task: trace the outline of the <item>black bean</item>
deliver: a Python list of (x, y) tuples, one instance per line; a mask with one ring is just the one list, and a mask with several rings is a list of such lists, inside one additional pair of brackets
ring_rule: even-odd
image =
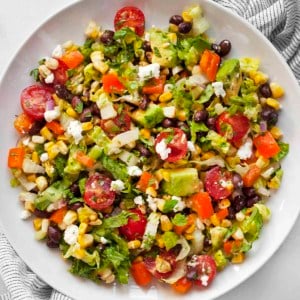
[(184, 21), (182, 16), (180, 15), (174, 15), (170, 17), (169, 22), (169, 23), (177, 25), (177, 26)]
[(243, 187), (243, 181), (241, 175), (237, 173), (233, 173), (232, 180), (233, 184), (235, 188), (239, 189)]
[(165, 118), (162, 122), (162, 127), (167, 128), (173, 127), (177, 124), (175, 124), (175, 120), (170, 118)]
[(193, 118), (196, 123), (203, 122), (205, 122), (208, 116), (208, 112), (205, 110), (199, 110), (195, 112)]
[(47, 239), (46, 245), (50, 248), (54, 248), (52, 249), (57, 248), (59, 247), (59, 243), (56, 242), (50, 239)]
[(74, 196), (75, 197), (80, 197), (81, 195), (79, 185), (77, 183), (73, 183), (70, 187), (70, 190)]
[(247, 199), (246, 203), (246, 207), (249, 208), (251, 207), (260, 200), (260, 197), (258, 195), (254, 195), (253, 197)]
[(114, 39), (114, 31), (110, 30), (105, 30), (101, 36), (100, 39), (101, 42), (106, 45), (112, 44), (112, 43)]
[(273, 126), (277, 123), (279, 115), (278, 116), (278, 111), (277, 111), (273, 108), (267, 105), (262, 108), (261, 115), (262, 120), (266, 121), (268, 125), (269, 126)]
[(44, 119), (43, 121), (34, 121), (34, 122), (29, 130), (29, 135), (35, 135), (39, 134), (41, 129), (44, 127), (45, 123)]
[(143, 44), (143, 49), (147, 52), (151, 52), (152, 50), (151, 45), (149, 41), (144, 41)]
[(40, 210), (36, 208), (35, 208), (33, 212), (34, 215), (39, 218), (49, 218), (51, 214), (51, 213), (46, 211)]
[(64, 100), (71, 101), (73, 97), (73, 96), (71, 92), (67, 90), (67, 88), (63, 85), (57, 84), (54, 86), (55, 92), (59, 98), (66, 99)]
[(69, 204), (68, 207), (70, 210), (77, 211), (81, 206), (82, 208), (83, 204), (82, 202), (74, 202), (76, 203)]
[(219, 44), (213, 43), (211, 45), (211, 49), (217, 53), (218, 55), (221, 51), (221, 48)]
[(188, 124), (182, 121), (178, 121), (177, 123), (177, 127), (181, 129), (186, 135), (187, 139), (190, 139), (190, 128)]
[(228, 214), (227, 219), (232, 220), (236, 219), (235, 218), (235, 213), (236, 213), (233, 207), (231, 206), (229, 207), (228, 208)]
[(269, 84), (268, 82), (263, 84), (259, 87), (260, 94), (264, 97), (267, 98), (272, 97), (272, 92)]
[(59, 243), (62, 237), (62, 233), (57, 227), (50, 225), (49, 226), (47, 232), (47, 236), (49, 241), (50, 240), (56, 243)]
[(96, 103), (92, 103), (91, 107), (90, 105), (92, 115), (99, 116), (100, 116), (100, 111)]
[(206, 121), (206, 126), (210, 129), (214, 130), (215, 129), (216, 119), (215, 117), (209, 117)]
[(92, 109), (89, 107), (85, 108), (84, 109), (80, 115), (79, 119), (81, 123), (82, 122), (87, 122), (91, 121), (92, 117)]
[(139, 105), (139, 108), (143, 110), (146, 110), (148, 105), (150, 101), (149, 97), (145, 94), (144, 94), (141, 101)]
[(246, 205), (246, 200), (245, 196), (241, 195), (236, 196), (233, 200), (232, 205), (233, 209), (234, 207), (235, 212), (238, 212), (243, 209)]
[(142, 156), (147, 157), (151, 157), (151, 153), (150, 150), (148, 150), (145, 146), (141, 144), (137, 144), (137, 146), (136, 146), (141, 155)]
[(255, 188), (251, 187), (244, 187), (242, 190), (244, 194), (247, 198), (250, 198), (256, 195), (256, 193)]
[(190, 32), (192, 28), (192, 23), (190, 22), (183, 22), (179, 24), (178, 27), (178, 31), (183, 34), (186, 34)]
[(231, 47), (231, 43), (230, 41), (225, 39), (226, 40), (222, 40), (219, 44), (220, 48), (220, 52), (218, 53), (221, 57), (225, 56), (230, 53)]

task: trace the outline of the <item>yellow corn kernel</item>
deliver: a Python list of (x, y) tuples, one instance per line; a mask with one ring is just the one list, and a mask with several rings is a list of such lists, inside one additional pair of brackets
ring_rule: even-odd
[(240, 163), (240, 158), (237, 156), (229, 156), (225, 158), (227, 159), (226, 160), (230, 167), (234, 168), (236, 165)]
[(48, 148), (47, 151), (49, 159), (49, 160), (53, 160), (60, 152), (59, 148), (55, 143), (54, 145)]
[(165, 246), (164, 240), (163, 239), (161, 235), (157, 234), (156, 237), (156, 242), (159, 248), (164, 248)]
[(53, 139), (53, 135), (50, 131), (45, 125), (40, 131), (41, 137), (42, 135), (45, 139), (46, 140), (51, 140)]
[(266, 83), (268, 81), (268, 77), (267, 75), (260, 71), (250, 71), (249, 74), (250, 78), (253, 79), (256, 85), (260, 85)]
[(77, 213), (75, 211), (69, 210), (68, 210), (63, 219), (63, 223), (67, 225), (67, 226), (72, 224), (76, 222), (77, 220)]
[(45, 176), (40, 176), (36, 178), (35, 182), (39, 191), (41, 191), (45, 190), (48, 186), (48, 182)]
[(227, 219), (223, 219), (221, 222), (221, 226), (227, 228), (231, 227), (232, 226), (232, 222), (231, 221)]
[(85, 257), (86, 253), (84, 249), (80, 248), (79, 248), (75, 250), (73, 256), (78, 259), (80, 260), (81, 259)]
[(79, 229), (79, 235), (85, 234), (86, 233), (88, 228), (88, 224), (84, 222), (82, 222), (81, 224), (80, 222)]
[(28, 212), (33, 212), (35, 208), (34, 205), (35, 204), (31, 201), (25, 201), (24, 206), (25, 210), (30, 211)]
[(55, 143), (52, 141), (50, 142), (48, 142), (44, 144), (44, 150), (46, 151), (52, 147)]
[(218, 218), (216, 213), (214, 213), (210, 218), (211, 223), (215, 226), (220, 226), (220, 222), (219, 218)]
[(165, 207), (166, 200), (164, 199), (159, 198), (157, 201), (157, 208), (161, 211), (165, 210), (164, 209), (164, 205)]
[(93, 243), (94, 239), (92, 234), (82, 234), (84, 235), (79, 235), (78, 238), (78, 242), (81, 248), (86, 249), (84, 248), (90, 247)]
[(218, 205), (220, 209), (228, 208), (231, 204), (230, 200), (226, 198), (224, 199), (222, 199), (219, 203), (219, 205)]
[(173, 96), (171, 92), (166, 92), (162, 93), (159, 97), (159, 101), (162, 102), (167, 102), (171, 100)]
[(284, 89), (278, 84), (274, 82), (273, 82), (271, 83), (270, 84), (270, 88), (272, 92), (272, 96), (276, 99), (282, 97), (284, 94)]
[(168, 216), (166, 215), (162, 215), (161, 214), (160, 221), (161, 230), (165, 232), (170, 231), (172, 230), (173, 226), (173, 225), (170, 220)]
[(65, 142), (61, 140), (59, 140), (56, 144), (56, 145), (58, 148), (60, 153), (64, 155), (66, 155), (68, 152), (68, 148)]
[(162, 179), (163, 181), (163, 171), (164, 173), (163, 169), (160, 169), (158, 170), (154, 173), (155, 177), (159, 183)]
[(63, 134), (64, 135), (61, 135), (57, 136), (57, 140), (60, 141), (67, 141), (68, 139), (68, 137)]
[(243, 262), (245, 258), (245, 257), (244, 253), (237, 253), (239, 254), (235, 254), (231, 260), (231, 263), (235, 264), (239, 264)]
[(83, 132), (84, 131), (88, 131), (92, 129), (93, 127), (93, 123), (91, 122), (85, 122), (81, 124)]
[(33, 225), (35, 230), (38, 231), (41, 229), (42, 225), (42, 220), (44, 219), (40, 218), (35, 218), (33, 221)]
[(50, 177), (52, 177), (55, 172), (55, 169), (53, 165), (48, 161), (47, 160), (44, 164), (46, 174)]
[(128, 244), (128, 249), (138, 249), (141, 245), (141, 241), (139, 240), (131, 240), (133, 241), (129, 241)]
[(157, 195), (157, 191), (151, 186), (147, 188), (146, 189), (146, 194), (151, 195), (149, 196), (156, 197)]
[(139, 133), (140, 133), (140, 134), (143, 138), (148, 139), (150, 138), (151, 134), (150, 130), (148, 129), (142, 128), (144, 129), (141, 129)]
[(190, 234), (194, 232), (196, 228), (196, 224), (195, 223), (193, 224), (185, 230), (185, 233)]
[(210, 151), (203, 153), (201, 157), (201, 160), (206, 160), (211, 158), (215, 156), (214, 152)]
[[(168, 33), (168, 38), (171, 43), (176, 44), (177, 42), (177, 35), (175, 33), (171, 32), (172, 33)], [(168, 70), (167, 68), (166, 70)]]
[(262, 169), (267, 167), (268, 166), (270, 162), (269, 159), (267, 159), (261, 156), (259, 156), (256, 162), (255, 161), (256, 166)]
[(73, 118), (78, 118), (78, 114), (72, 107), (68, 107), (66, 111), (67, 115)]
[(271, 128), (270, 132), (274, 138), (275, 139), (277, 140), (281, 138), (283, 135), (282, 131), (277, 127), (275, 126)]
[(194, 239), (194, 235), (192, 234), (186, 234), (188, 233), (184, 234), (184, 237), (188, 240), (193, 240)]
[(185, 22), (192, 22), (193, 19), (189, 12), (185, 11), (182, 12), (182, 17)]
[(60, 106), (61, 102), (62, 101), (64, 100), (60, 98), (56, 95), (58, 94), (53, 93), (55, 94), (52, 94), (52, 97), (54, 101), (56, 106)]
[(37, 181), (36, 180), (36, 175), (34, 174), (30, 174), (32, 175), (29, 175), (26, 177), (28, 181), (33, 182)]
[(278, 110), (282, 107), (281, 106), (278, 100), (271, 98), (267, 98), (266, 100), (266, 104), (272, 107), (276, 110)]
[(95, 39), (99, 36), (100, 32), (100, 28), (94, 21), (90, 21), (86, 29), (85, 30), (85, 35), (89, 38)]
[(184, 110), (180, 110), (175, 114), (177, 115), (177, 119), (181, 121), (185, 121), (187, 118), (186, 112)]
[(89, 224), (89, 225), (94, 226), (100, 226), (102, 223), (103, 222), (99, 219), (98, 219), (94, 221), (90, 221)]
[(36, 163), (37, 164), (41, 163), (40, 162), (39, 156), (37, 152), (35, 151), (34, 151), (31, 156), (32, 161)]
[(174, 24), (169, 24), (169, 30), (170, 32), (174, 32), (174, 33), (178, 32), (178, 26)]
[(154, 93), (156, 94), (153, 94), (149, 95), (149, 99), (154, 102), (158, 100), (160, 94)]

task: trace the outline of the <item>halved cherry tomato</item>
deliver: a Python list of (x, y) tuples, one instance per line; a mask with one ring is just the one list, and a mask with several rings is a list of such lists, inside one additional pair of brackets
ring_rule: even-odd
[(28, 87), (23, 90), (20, 97), (22, 109), (28, 116), (35, 120), (42, 120), (44, 117), (44, 113), (46, 109), (46, 103), (49, 101), (53, 101), (52, 98), (52, 94), (53, 90), (50, 88), (36, 84)]
[(276, 155), (280, 150), (280, 148), (276, 141), (272, 135), (269, 131), (268, 131), (263, 134), (258, 136), (253, 139), (253, 142), (259, 153), (261, 155), (265, 158), (270, 158)]
[(145, 26), (145, 17), (143, 13), (139, 8), (131, 6), (127, 6), (129, 7), (124, 7), (117, 11), (117, 12), (114, 19), (114, 26), (116, 31), (121, 29), (125, 27), (128, 27), (133, 28), (137, 35), (141, 36), (144, 34)]
[(240, 146), (244, 137), (247, 133), (249, 131), (250, 125), (249, 119), (247, 117), (240, 113), (235, 114), (231, 116), (228, 112), (224, 112), (217, 118), (216, 123), (216, 127), (217, 131), (220, 135), (224, 136), (231, 142), (236, 146)]
[(200, 60), (200, 67), (202, 71), (206, 74), (207, 78), (211, 81), (215, 81), (216, 75), (220, 62), (221, 59), (220, 56), (212, 51), (206, 49), (203, 53)]
[(101, 174), (96, 172), (88, 178), (85, 185), (84, 200), (87, 205), (96, 210), (102, 210), (110, 206), (114, 201), (116, 196), (115, 192), (110, 190), (111, 183), (111, 179)]
[(14, 121), (14, 126), (17, 131), (21, 134), (25, 134), (28, 133), (32, 126), (34, 122), (31, 117), (24, 113), (22, 113), (18, 115)]
[(206, 287), (212, 282), (216, 275), (217, 271), (216, 264), (214, 260), (211, 256), (207, 255), (196, 255), (192, 256), (191, 260), (187, 265), (187, 276), (191, 275), (193, 275), (187, 278), (191, 277), (195, 284), (201, 287)]
[[(155, 278), (160, 279), (165, 279), (169, 277), (173, 273), (176, 268), (177, 263), (176, 260), (176, 256), (174, 252), (170, 251), (163, 251), (155, 257), (145, 257), (144, 261), (145, 265), (148, 270)], [(166, 261), (169, 265), (170, 263), (170, 271), (164, 272), (166, 273), (160, 272), (158, 271), (156, 265), (156, 260), (159, 259)]]
[(120, 114), (119, 114), (114, 118), (105, 120), (101, 120), (101, 127), (110, 138), (112, 138), (116, 135), (123, 132), (128, 131), (130, 128), (131, 123), (131, 119), (128, 113), (124, 110), (122, 110)]
[(137, 219), (136, 219), (129, 217), (127, 224), (122, 226), (119, 228), (119, 232), (124, 236), (125, 236), (127, 240), (131, 240), (140, 239), (143, 237), (145, 230), (147, 222), (147, 219), (143, 213), (138, 209), (133, 209), (129, 211), (133, 213), (134, 213)]
[(218, 166), (216, 166), (206, 172), (205, 180), (204, 181), (205, 187), (207, 191), (210, 195), (212, 197), (216, 200), (218, 200), (226, 198), (231, 194), (233, 190), (232, 177), (231, 173), (225, 170), (223, 170)]
[(66, 52), (60, 59), (60, 61), (64, 62), (68, 69), (73, 69), (80, 65), (83, 62), (84, 58), (83, 54), (79, 51), (77, 50), (73, 50), (75, 51)]
[(103, 90), (107, 93), (121, 93), (123, 92), (125, 88), (124, 86), (117, 75), (112, 73), (110, 74), (106, 74), (102, 76)]
[(68, 76), (67, 71), (68, 67), (61, 61), (59, 61), (59, 65), (57, 69), (52, 71), (54, 75), (54, 78), (53, 85), (59, 84), (60, 85), (64, 85), (68, 79)]
[(144, 286), (148, 285), (151, 281), (152, 280), (152, 276), (150, 272), (147, 269), (144, 262), (142, 261), (138, 262), (133, 262), (133, 263), (130, 270), (133, 277), (138, 286)]
[(192, 282), (188, 279), (185, 277), (183, 277), (181, 278), (173, 284), (172, 285), (173, 290), (177, 292), (177, 293), (184, 294), (188, 292), (192, 286)]
[(164, 140), (167, 149), (170, 149), (170, 152), (165, 160), (166, 161), (171, 162), (175, 162), (181, 159), (186, 155), (187, 151), (187, 139), (186, 135), (183, 130), (182, 130), (178, 128), (171, 128), (170, 131), (164, 131), (159, 134), (156, 138), (155, 143), (155, 149), (157, 153), (160, 157), (162, 159), (161, 155), (157, 150), (157, 145)]

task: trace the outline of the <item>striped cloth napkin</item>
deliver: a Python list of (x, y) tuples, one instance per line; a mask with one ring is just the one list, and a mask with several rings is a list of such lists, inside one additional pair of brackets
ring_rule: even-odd
[[(299, 82), (300, 80), (300, 1), (296, 0), (241, 0), (237, 1), (233, 0), (213, 0), (231, 10), (246, 19), (263, 33), (274, 45), (279, 51), (290, 66)], [(6, 290), (0, 290), (0, 300), (44, 300), (48, 299), (53, 300), (71, 300), (70, 298), (52, 289), (27, 267), (24, 262), (20, 259), (10, 245), (3, 233), (0, 232), (0, 278), (5, 284)]]

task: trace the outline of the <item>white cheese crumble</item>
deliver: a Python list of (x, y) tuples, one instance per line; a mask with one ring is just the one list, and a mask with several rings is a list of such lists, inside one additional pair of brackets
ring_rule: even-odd
[(61, 45), (57, 45), (53, 51), (52, 53), (52, 57), (57, 58), (61, 58), (64, 52), (63, 47)]
[(57, 106), (55, 106), (53, 110), (48, 110), (44, 112), (44, 117), (47, 122), (50, 122), (58, 118), (59, 117), (61, 112), (60, 113), (60, 108)]
[(20, 218), (24, 220), (28, 219), (31, 215), (31, 213), (29, 211), (25, 210), (24, 209), (21, 213)]
[(217, 97), (221, 96), (224, 97), (226, 96), (226, 93), (223, 87), (223, 82), (213, 82), (212, 85), (214, 89), (214, 92)]
[(160, 74), (160, 66), (158, 63), (155, 63), (144, 66), (139, 66), (138, 71), (138, 76), (142, 81), (147, 80), (154, 77), (155, 78), (159, 78)]
[(23, 139), (22, 142), (24, 146), (28, 146), (30, 141), (30, 139), (31, 138), (27, 137)]
[(149, 195), (148, 196), (146, 200), (150, 209), (155, 212), (157, 209), (157, 203), (156, 199), (152, 197)]
[(192, 152), (195, 152), (196, 151), (194, 143), (192, 141), (188, 141), (187, 144), (188, 150)]
[(178, 212), (183, 210), (186, 206), (185, 202), (183, 201), (181, 197), (176, 196), (172, 196), (171, 200), (172, 198), (172, 200), (176, 200), (177, 202), (173, 209), (174, 212)]
[(82, 129), (81, 122), (77, 120), (71, 120), (67, 128), (67, 134), (73, 137), (74, 139), (75, 144), (78, 144), (83, 137), (82, 134)]
[(250, 158), (252, 154), (252, 149), (253, 143), (251, 139), (249, 138), (247, 138), (247, 139), (243, 145), (241, 146), (237, 152), (237, 156), (242, 160), (244, 160)]
[(244, 235), (241, 229), (239, 227), (232, 235), (232, 237), (236, 240), (242, 240), (244, 237)]
[(107, 244), (109, 241), (104, 237), (100, 237), (100, 242), (103, 244)]
[(208, 284), (208, 282), (209, 276), (205, 274), (203, 274), (202, 276), (201, 274), (200, 281), (201, 279), (201, 283), (203, 286), (207, 286)]
[(45, 152), (41, 154), (40, 157), (41, 162), (44, 162), (48, 160), (49, 158), (49, 157), (48, 153)]
[(45, 142), (45, 138), (42, 136), (37, 135), (33, 135), (32, 137), (32, 141), (33, 143), (42, 144)]
[(165, 117), (170, 118), (174, 118), (175, 116), (176, 110), (175, 106), (166, 106), (168, 107), (163, 107), (163, 113)]
[(45, 83), (49, 84), (53, 83), (54, 79), (54, 75), (52, 72), (48, 75), (47, 76), (45, 79)]
[(73, 224), (68, 226), (67, 227), (64, 233), (64, 240), (68, 245), (72, 245), (76, 243), (79, 233), (79, 227), (76, 225)]
[(143, 197), (141, 196), (136, 196), (133, 200), (136, 205), (143, 205), (144, 203)]
[(162, 160), (163, 160), (167, 159), (169, 154), (171, 153), (171, 149), (167, 147), (167, 145), (165, 141), (165, 139), (162, 139), (158, 144), (157, 142), (155, 149), (156, 151), (159, 155)]
[(112, 181), (110, 186), (110, 190), (112, 191), (119, 192), (125, 189), (125, 185), (123, 181), (118, 179), (119, 180)]
[(138, 177), (142, 175), (142, 170), (137, 166), (128, 166), (127, 168), (127, 172), (129, 176), (136, 176)]

